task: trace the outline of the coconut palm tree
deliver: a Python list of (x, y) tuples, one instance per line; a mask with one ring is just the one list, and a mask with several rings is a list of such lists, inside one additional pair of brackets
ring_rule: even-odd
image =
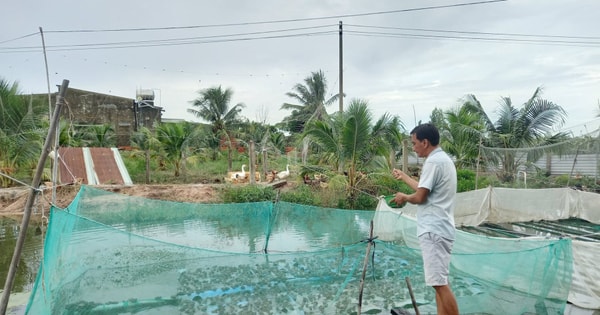
[(336, 94), (327, 99), (327, 81), (322, 70), (316, 72), (312, 72), (310, 76), (304, 79), (304, 84), (296, 84), (293, 88), (294, 91), (286, 93), (286, 95), (296, 100), (298, 104), (284, 103), (280, 109), (288, 110), (292, 110), (291, 115), (283, 119), (287, 122), (287, 127), (289, 131), (294, 132), (301, 133), (304, 129), (305, 124), (312, 119), (320, 120), (327, 116), (327, 112), (325, 107), (335, 102), (338, 98), (340, 94)]
[(191, 141), (197, 136), (195, 132), (196, 129), (194, 125), (188, 122), (183, 122), (179, 123), (163, 123), (156, 128), (156, 138), (161, 144), (161, 149), (165, 152), (167, 160), (173, 163), (175, 167), (175, 171), (174, 176), (178, 177), (182, 168), (182, 162), (184, 162), (186, 158), (186, 151)]
[(350, 201), (355, 200), (356, 188), (364, 175), (385, 164), (390, 165), (390, 160), (385, 163), (380, 162), (390, 158), (392, 150), (400, 144), (402, 137), (401, 128), (403, 128), (402, 124), (398, 117), (385, 114), (374, 123), (371, 113), (368, 108), (368, 102), (360, 99), (353, 99), (345, 112), (332, 115), (330, 120), (313, 120), (308, 123), (304, 133), (304, 137), (309, 137), (322, 152), (323, 162), (337, 168), (338, 172), (345, 171), (347, 175), (347, 188)]
[(441, 145), (444, 150), (455, 158), (455, 163), (458, 168), (466, 168), (475, 166), (479, 156), (479, 145), (485, 131), (485, 126), (480, 115), (469, 110), (464, 106), (449, 110), (444, 113), (445, 119), (444, 127), (440, 129), (441, 135)]
[[(0, 78), (0, 149), (0, 172), (8, 176), (12, 176), (20, 166), (29, 165), (35, 162), (40, 153), (43, 143), (44, 137), (47, 133), (48, 124), (46, 107), (40, 102), (36, 102), (30, 97), (22, 96), (17, 82), (10, 83)], [(7, 188), (13, 181), (2, 175), (0, 179), (0, 185)]]
[(59, 124), (59, 146), (64, 147), (81, 147), (86, 145), (85, 137), (85, 133), (81, 131), (84, 129), (80, 127), (76, 129), (73, 124), (65, 120), (61, 120)]
[[(566, 113), (562, 107), (550, 101), (541, 98), (542, 88), (538, 87), (530, 98), (519, 108), (515, 107), (509, 97), (503, 97), (498, 113), (499, 117), (494, 124), (474, 95), (468, 95), (464, 104), (466, 110), (480, 115), (486, 128), (486, 136), (484, 144), (491, 147), (510, 149), (549, 145), (566, 138), (567, 134), (560, 132), (554, 132), (555, 128), (559, 128), (565, 123)], [(501, 176), (504, 180), (512, 180), (520, 163), (513, 150), (505, 150), (499, 156), (503, 169)]]
[(159, 148), (160, 143), (154, 136), (151, 130), (146, 127), (141, 127), (141, 129), (133, 134), (131, 138), (131, 143), (133, 147), (138, 149), (144, 151), (145, 163), (145, 180), (146, 184), (150, 184), (150, 162), (151, 150)]
[(206, 89), (199, 92), (200, 96), (192, 101), (193, 108), (186, 110), (191, 114), (208, 122), (212, 125), (212, 132), (220, 139), (224, 139), (228, 149), (228, 171), (232, 170), (232, 164), (233, 141), (237, 128), (241, 122), (240, 111), (246, 106), (242, 103), (239, 103), (230, 108), (230, 104), (233, 92), (230, 88), (224, 90), (219, 86)]
[(111, 147), (116, 145), (115, 132), (112, 124), (104, 124), (102, 125), (98, 125), (88, 126), (87, 131), (88, 145), (94, 147)]

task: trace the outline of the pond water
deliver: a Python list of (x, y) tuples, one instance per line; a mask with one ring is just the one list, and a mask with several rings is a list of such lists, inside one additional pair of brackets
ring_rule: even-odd
[[(178, 224), (167, 225), (143, 224), (132, 226), (114, 225), (114, 227), (137, 234), (189, 246), (197, 246), (201, 244), (211, 244), (216, 247), (226, 246), (242, 251), (247, 250), (249, 241), (254, 240), (257, 244), (256, 248), (261, 248), (260, 244), (265, 241), (258, 237), (230, 239), (224, 244), (219, 244), (214, 238), (218, 233), (207, 228), (200, 222), (193, 220), (187, 220)], [(12, 294), (27, 293), (32, 290), (43, 254), (44, 227), (38, 223), (32, 223), (27, 230), (25, 242), (13, 287)], [(20, 230), (20, 221), (10, 218), (0, 217), (0, 281), (3, 288)], [(311, 250), (314, 245), (326, 247), (330, 242), (337, 243), (338, 240), (334, 240), (325, 235), (321, 236), (319, 244), (309, 244), (305, 238), (307, 237), (302, 229), (296, 230), (289, 230), (282, 231), (274, 231), (272, 248), (279, 249), (285, 247), (291, 247), (297, 250)], [(588, 312), (569, 305), (564, 314), (597, 314), (597, 311)], [(359, 234), (365, 234), (367, 230), (367, 222), (359, 219), (360, 223)], [(427, 292), (426, 288), (414, 288), (420, 296), (425, 292)], [(26, 298), (21, 303), (27, 303)], [(11, 294), (11, 301), (15, 299)]]
[[(15, 279), (14, 278), (12, 293), (31, 291), (34, 282), (39, 268), (40, 261), (43, 256), (43, 230), (46, 230), (40, 223), (30, 223), (26, 233), (25, 241)], [(0, 281), (1, 285), (0, 290), (4, 288), (11, 261), (13, 256), (18, 237), (21, 232), (20, 229), (21, 222), (17, 220), (0, 216)]]
[[(263, 231), (249, 231), (246, 235), (223, 236), (223, 231), (216, 230), (209, 225), (199, 220), (185, 220), (181, 222), (174, 222), (170, 224), (143, 223), (132, 225), (114, 224), (115, 228), (165, 242), (187, 246), (244, 253), (260, 251), (263, 247), (265, 242)], [(15, 279), (13, 284), (12, 293), (27, 292), (31, 291), (37, 275), (41, 259), (43, 259), (44, 239), (47, 226), (37, 223), (30, 222)], [(307, 234), (306, 227), (299, 227), (297, 222), (295, 226), (289, 226), (285, 229), (273, 231), (270, 239), (269, 248), (275, 252), (284, 251), (307, 251), (328, 248), (344, 242), (333, 235), (340, 233), (330, 233), (316, 236)], [(14, 219), (0, 216), (0, 290), (3, 289), (20, 231), (21, 221)], [(356, 218), (358, 226), (357, 234), (351, 238), (360, 239), (368, 235), (368, 222), (360, 219)], [(90, 230), (87, 237), (93, 237), (97, 231)]]

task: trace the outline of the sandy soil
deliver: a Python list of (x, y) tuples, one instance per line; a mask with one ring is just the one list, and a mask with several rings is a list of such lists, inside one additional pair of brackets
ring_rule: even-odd
[[(214, 185), (200, 184), (180, 185), (144, 185), (122, 186), (94, 186), (94, 187), (118, 193), (134, 196), (138, 196), (153, 199), (186, 202), (211, 203), (217, 203), (221, 202), (218, 192), (218, 188)], [(22, 215), (31, 189), (24, 187), (18, 188), (12, 188), (0, 189), (0, 216), (18, 217)], [(76, 185), (56, 187), (56, 200), (55, 204), (59, 207), (63, 208), (69, 205), (76, 195), (80, 187)], [(44, 189), (39, 195), (36, 205), (38, 209), (43, 208), (45, 212), (49, 211), (52, 199), (52, 189)]]

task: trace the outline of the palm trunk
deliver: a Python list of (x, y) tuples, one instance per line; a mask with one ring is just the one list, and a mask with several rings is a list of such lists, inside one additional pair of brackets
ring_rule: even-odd
[(147, 150), (145, 150), (145, 160), (146, 174), (145, 178), (146, 184), (150, 184), (150, 152), (147, 148)]

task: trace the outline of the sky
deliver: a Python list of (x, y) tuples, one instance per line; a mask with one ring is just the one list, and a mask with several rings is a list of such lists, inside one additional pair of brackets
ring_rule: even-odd
[[(340, 87), (340, 48), (339, 23), (342, 22), (342, 84), (345, 107), (354, 99), (367, 100), (375, 120), (385, 114), (398, 115), (410, 131), (419, 121), (427, 122), (434, 108), (450, 110), (459, 106), (466, 95), (474, 94), (494, 121), (502, 98), (507, 97), (519, 108), (541, 86), (543, 98), (563, 107), (568, 115), (565, 124), (556, 128), (578, 135), (594, 131), (600, 124), (600, 39), (600, 0), (482, 0), (404, 0), (352, 1), (332, 0), (262, 1), (145, 0), (114, 1), (22, 0), (5, 4), (0, 25), (0, 79), (18, 83), (22, 93), (56, 92), (63, 79), (69, 80), (69, 87), (135, 99), (137, 90), (153, 90), (157, 106), (164, 107), (163, 118), (203, 121), (186, 112), (201, 90), (219, 86), (233, 90), (231, 106), (243, 102), (242, 115), (250, 120), (275, 124), (291, 113), (280, 108), (283, 103), (296, 103), (286, 94), (316, 71), (323, 71), (327, 80), (328, 96), (338, 94)], [(326, 109), (332, 114), (340, 108), (337, 101)]]

